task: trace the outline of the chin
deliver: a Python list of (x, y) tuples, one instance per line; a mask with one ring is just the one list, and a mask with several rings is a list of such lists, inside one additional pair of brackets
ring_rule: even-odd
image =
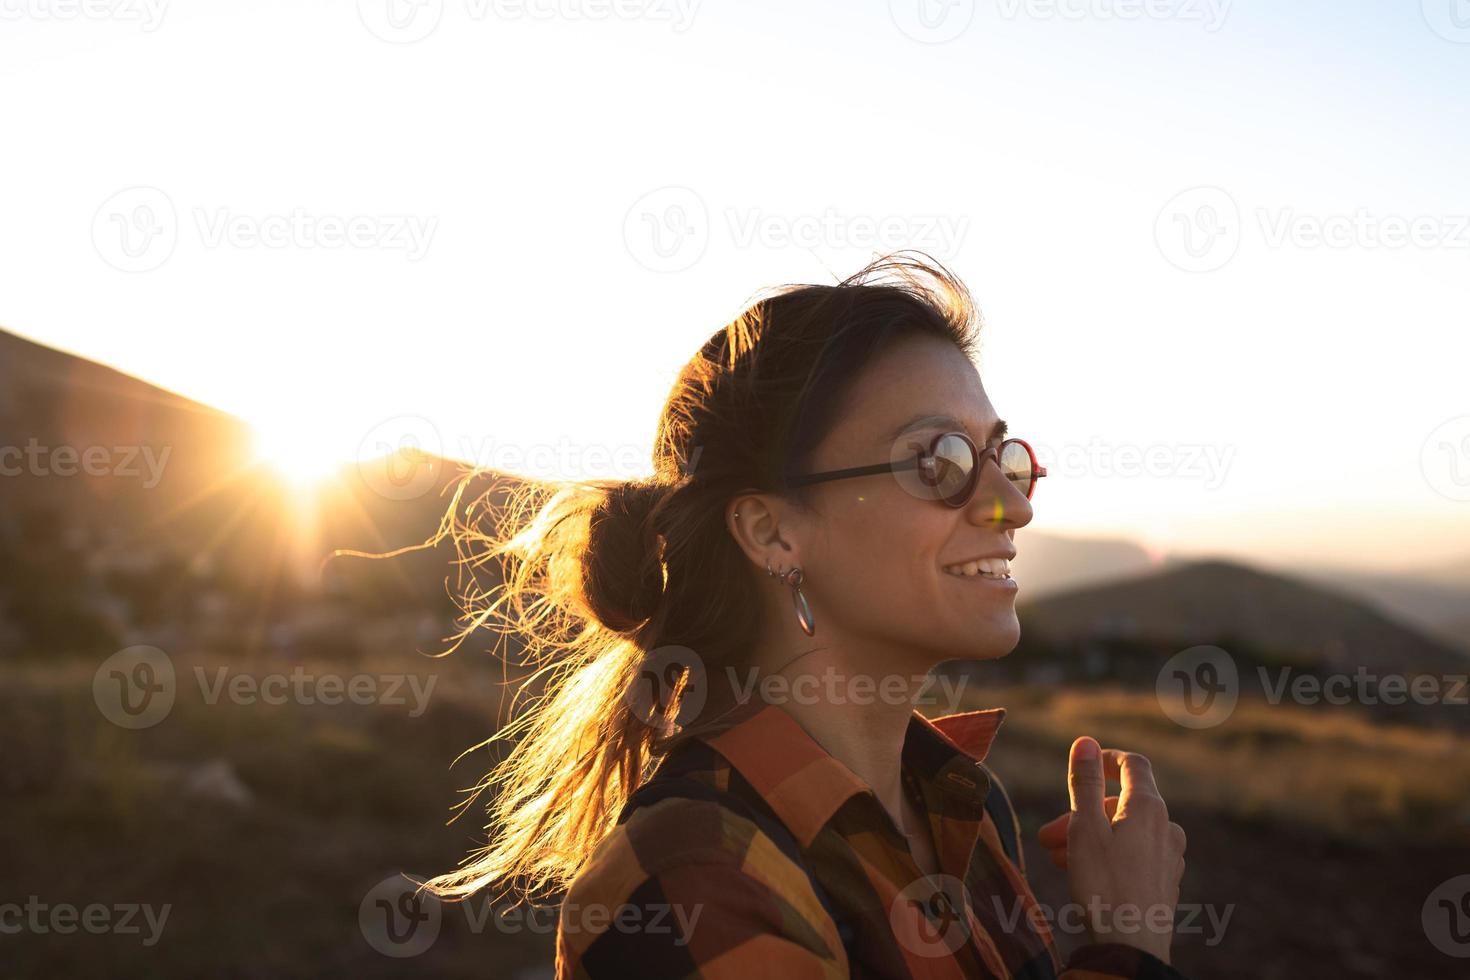
[(955, 659), (988, 660), (999, 659), (1006, 656), (1014, 650), (1019, 643), (1021, 634), (1020, 626), (1013, 614), (1007, 619), (985, 624), (977, 631), (970, 634), (963, 643), (957, 645), (958, 652), (952, 655)]

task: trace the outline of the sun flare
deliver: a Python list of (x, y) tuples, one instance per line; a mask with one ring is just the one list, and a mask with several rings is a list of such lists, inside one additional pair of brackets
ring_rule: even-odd
[(294, 485), (304, 488), (318, 485), (333, 477), (342, 461), (328, 448), (327, 441), (301, 427), (288, 424), (278, 425), (256, 423), (252, 428), (255, 459), (270, 466), (285, 479)]

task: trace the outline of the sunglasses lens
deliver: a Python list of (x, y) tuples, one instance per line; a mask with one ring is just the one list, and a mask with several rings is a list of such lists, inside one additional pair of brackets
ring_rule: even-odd
[(1025, 496), (1030, 497), (1033, 489), (1035, 477), (1031, 454), (1025, 445), (1015, 441), (1003, 443), (999, 456), (999, 464), (1005, 477), (1013, 483)]
[(947, 435), (940, 438), (934, 450), (936, 483), (934, 488), (940, 498), (950, 502), (963, 502), (969, 496), (975, 470), (975, 458), (968, 443), (956, 435)]

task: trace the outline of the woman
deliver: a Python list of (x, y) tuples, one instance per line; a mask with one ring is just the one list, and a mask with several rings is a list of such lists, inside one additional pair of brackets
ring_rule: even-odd
[[(504, 616), (538, 670), (508, 734), (517, 745), (479, 787), (494, 792), (490, 844), (429, 887), (451, 899), (491, 886), (532, 895), (564, 893), (557, 938), (559, 977), (1179, 977), (1167, 962), (1185, 849), (1143, 758), (1078, 737), (1068, 760), (1072, 809), (1041, 830), (1041, 841), (1068, 872), (1076, 916), (1054, 909), (1058, 922), (1085, 922), (1089, 940), (1063, 965), (1014, 852), (1015, 814), (983, 761), (1005, 709), (973, 711), (928, 721), (918, 712), (928, 671), (944, 660), (1002, 658), (1018, 644), (1014, 532), (1032, 520), (1031, 496), (1042, 471), (1026, 443), (1008, 438), (974, 365), (979, 326), (967, 292), (948, 272), (918, 257), (885, 258), (839, 285), (790, 287), (763, 298), (708, 340), (681, 373), (660, 416), (651, 481), (571, 484), (543, 503), (526, 497), (488, 533), (462, 526), (455, 536), (506, 560), (507, 576), (496, 589), (469, 597), (470, 629)], [(1104, 795), (1107, 775), (1122, 780), (1121, 799)]]

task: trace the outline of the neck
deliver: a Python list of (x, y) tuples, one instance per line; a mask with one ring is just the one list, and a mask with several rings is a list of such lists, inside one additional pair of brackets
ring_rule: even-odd
[[(818, 692), (816, 697), (794, 696), (780, 704), (820, 746), (870, 786), (878, 799), (900, 828), (904, 828), (901, 770), (903, 746), (914, 707), (908, 701), (874, 696), (852, 697), (849, 681), (863, 672), (841, 666), (849, 660), (830, 646), (816, 646), (771, 665), (768, 669), (793, 684), (792, 691)], [(827, 696), (831, 676), (835, 677), (837, 698)], [(867, 690), (872, 693), (881, 683), (881, 677), (873, 676)]]

